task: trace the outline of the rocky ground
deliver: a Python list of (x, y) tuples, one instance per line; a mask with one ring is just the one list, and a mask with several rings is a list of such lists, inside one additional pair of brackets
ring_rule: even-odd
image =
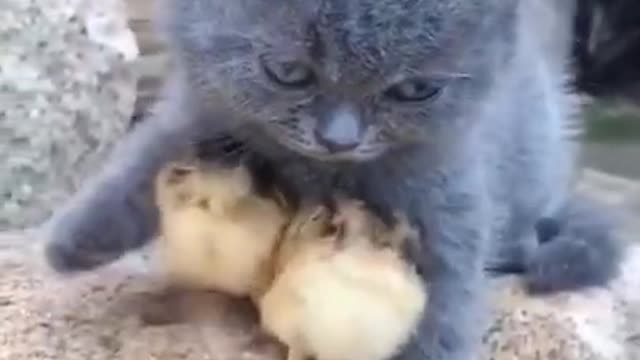
[[(255, 312), (248, 303), (213, 294), (167, 292), (154, 265), (153, 248), (134, 254), (110, 266), (95, 272), (71, 277), (62, 277), (51, 273), (41, 260), (39, 242), (27, 232), (0, 234), (0, 359), (12, 360), (77, 359), (167, 360), (190, 359), (252, 359), (269, 360), (282, 358), (282, 348), (261, 336), (255, 320)], [(484, 337), (483, 360), (534, 360), (543, 359), (582, 360), (634, 360), (640, 358), (640, 277), (640, 248), (636, 245), (629, 253), (622, 276), (608, 289), (595, 289), (575, 294), (533, 299), (522, 292), (517, 279), (506, 279), (494, 281), (493, 320)], [(626, 238), (633, 239), (638, 233), (637, 219), (640, 212), (640, 185), (594, 172), (586, 172), (580, 188), (625, 214), (629, 215), (621, 231)]]
[(21, 228), (36, 224), (48, 216), (52, 208), (77, 188), (79, 182), (93, 172), (109, 151), (114, 141), (125, 132), (135, 104), (137, 76), (130, 65), (139, 52), (133, 32), (128, 28), (123, 3), (118, 0), (0, 0), (0, 229)]

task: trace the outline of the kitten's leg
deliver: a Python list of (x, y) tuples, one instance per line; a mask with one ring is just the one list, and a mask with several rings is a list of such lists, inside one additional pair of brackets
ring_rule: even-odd
[(615, 232), (616, 221), (611, 217), (611, 212), (603, 206), (599, 206), (578, 195), (574, 195), (562, 208), (546, 217), (540, 217), (538, 212), (533, 212), (526, 217), (527, 221), (515, 221), (521, 230), (534, 233), (531, 244), (526, 237), (521, 242), (509, 241), (518, 238), (518, 234), (507, 237), (497, 257), (487, 263), (487, 270), (494, 275), (509, 274), (518, 274), (524, 277), (527, 290), (533, 294), (544, 294), (563, 291), (575, 291), (590, 287), (605, 287), (618, 275), (624, 252), (624, 243)]
[(142, 246), (151, 239), (157, 229), (158, 215), (151, 195), (153, 182), (161, 167), (189, 146), (197, 134), (203, 135), (210, 131), (185, 105), (185, 96), (176, 82), (171, 82), (165, 101), (156, 108), (156, 115), (138, 124), (117, 145), (101, 172), (89, 182), (43, 225), (43, 235), (48, 241), (45, 252), (49, 264), (59, 272), (88, 270), (115, 260), (128, 251)]
[(533, 293), (544, 293), (579, 290), (583, 288), (605, 286), (618, 275), (624, 251), (624, 244), (615, 232), (616, 222), (606, 208), (575, 194), (565, 206), (549, 218), (538, 221), (537, 230), (539, 245), (525, 265), (525, 277), (528, 290)]
[(412, 220), (421, 224), (421, 239), (424, 250), (420, 252), (415, 260), (419, 266), (423, 277), (429, 286), (429, 301), (416, 334), (396, 359), (401, 360), (472, 360), (478, 342), (483, 323), (482, 291), (484, 286), (482, 267), (489, 226), (487, 202), (483, 196), (484, 188), (480, 183), (479, 177), (464, 171), (452, 172), (436, 181), (430, 181), (421, 191), (425, 196), (415, 198), (414, 206), (410, 213)]

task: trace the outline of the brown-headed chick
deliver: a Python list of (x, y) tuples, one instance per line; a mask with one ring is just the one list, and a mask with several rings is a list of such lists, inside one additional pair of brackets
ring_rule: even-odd
[(161, 262), (171, 286), (199, 290), (213, 290), (239, 297), (254, 297), (263, 292), (272, 277), (271, 270), (273, 251), (290, 216), (284, 204), (273, 198), (259, 196), (254, 190), (250, 173), (244, 166), (228, 167), (199, 163), (195, 160), (170, 164), (161, 171), (156, 182), (156, 199), (160, 214), (161, 235), (158, 246)]
[(401, 221), (393, 229), (389, 229), (356, 201), (339, 201), (336, 214), (325, 207), (310, 207), (296, 213), (279, 246), (274, 269), (275, 277), (271, 286), (259, 301), (261, 324), (265, 331), (288, 346), (288, 360), (300, 360), (311, 358), (318, 360), (387, 360), (411, 337), (425, 307), (427, 291), (415, 270), (402, 255), (405, 241), (414, 237), (406, 221)]

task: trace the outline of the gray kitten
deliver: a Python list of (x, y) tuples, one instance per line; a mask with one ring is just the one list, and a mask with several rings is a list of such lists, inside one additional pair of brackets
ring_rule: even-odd
[[(170, 0), (164, 5), (165, 27), (177, 67), (155, 116), (142, 122), (122, 141), (104, 171), (53, 217), (48, 227), (50, 239), (46, 252), (51, 265), (60, 272), (88, 270), (110, 262), (149, 241), (157, 229), (157, 214), (149, 199), (150, 184), (161, 166), (195, 143), (207, 139), (230, 138), (241, 143), (242, 152), (273, 170), (273, 180), (293, 198), (321, 201), (336, 191), (364, 200), (385, 218), (396, 209), (404, 210), (421, 232), (425, 252), (412, 254), (425, 280), (430, 283), (430, 303), (414, 339), (398, 354), (398, 359), (471, 360), (481, 326), (482, 291), (486, 288), (483, 267), (499, 273), (520, 267), (532, 291), (550, 292), (605, 284), (615, 275), (621, 252), (606, 223), (590, 221), (592, 214), (571, 195), (577, 146), (567, 135), (574, 116), (572, 98), (565, 89), (566, 72), (564, 61), (570, 42), (561, 29), (570, 22), (572, 5), (569, 1), (537, 0)], [(209, 153), (226, 160), (223, 145)]]

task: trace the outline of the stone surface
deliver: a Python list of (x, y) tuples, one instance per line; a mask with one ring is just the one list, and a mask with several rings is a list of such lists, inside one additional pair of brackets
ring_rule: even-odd
[(0, 229), (21, 228), (36, 224), (45, 218), (54, 206), (76, 188), (81, 180), (94, 170), (109, 150), (114, 140), (125, 132), (135, 101), (136, 79), (128, 64), (139, 55), (134, 36), (127, 26), (125, 7), (119, 0), (0, 0), (0, 117)]
[[(282, 348), (261, 336), (256, 324), (255, 312), (248, 304), (213, 294), (168, 293), (154, 265), (154, 249), (135, 253), (112, 265), (91, 273), (65, 278), (53, 274), (42, 264), (41, 245), (38, 241), (29, 241), (29, 233), (0, 235), (0, 336), (0, 360), (80, 359), (105, 360), (244, 359), (271, 360), (282, 359)], [(640, 250), (640, 243), (635, 243), (629, 252), (622, 275), (608, 288), (543, 297), (527, 297), (516, 277), (493, 281), (493, 318), (484, 338), (481, 360), (635, 360), (640, 358)], [(637, 183), (587, 171), (579, 188), (631, 217), (621, 228), (622, 237), (637, 241), (637, 219), (639, 214), (640, 188)]]

